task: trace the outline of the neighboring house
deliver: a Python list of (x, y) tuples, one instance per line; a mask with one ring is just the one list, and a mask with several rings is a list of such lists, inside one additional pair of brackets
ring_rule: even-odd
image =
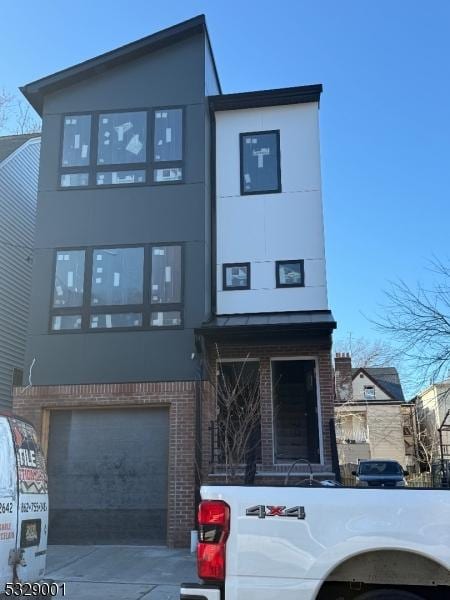
[(232, 364), (248, 356), (257, 369), (261, 400), (261, 452), (258, 469), (279, 478), (295, 458), (308, 458), (317, 470), (331, 477), (330, 419), (333, 411), (331, 336), (335, 323), (327, 305), (319, 152), (318, 109), (321, 85), (240, 94), (222, 95), (203, 15), (27, 85), (21, 90), (44, 120), (31, 314), (26, 366), (32, 366), (32, 387), (15, 390), (14, 409), (35, 423), (47, 454), (50, 492), (50, 540), (55, 543), (164, 543), (185, 546), (195, 522), (195, 497), (204, 464), (204, 478), (210, 474), (209, 422), (217, 417), (213, 387), (205, 365), (216, 362), (215, 348), (220, 346), (220, 357)]
[(439, 434), (438, 430), (444, 423), (445, 418), (446, 420), (445, 425), (442, 429), (442, 458), (450, 461), (450, 378), (441, 382), (432, 384), (417, 394), (415, 398), (417, 426), (421, 436), (421, 445), (424, 452), (429, 454), (429, 460), (433, 462), (439, 462), (441, 458), (441, 452)]
[(0, 409), (12, 409), (12, 385), (22, 385), (30, 297), (31, 291), (32, 250), (34, 233), (39, 164), (40, 134), (0, 136)]
[[(397, 369), (390, 367), (380, 367), (352, 368), (350, 354), (336, 354), (335, 361), (336, 401), (335, 411), (336, 415), (336, 433), (339, 461), (342, 466), (356, 464), (359, 459), (380, 458), (387, 458), (396, 460), (411, 472), (416, 471), (416, 450), (413, 414), (414, 405), (405, 401)], [(348, 466), (347, 471), (352, 470)]]

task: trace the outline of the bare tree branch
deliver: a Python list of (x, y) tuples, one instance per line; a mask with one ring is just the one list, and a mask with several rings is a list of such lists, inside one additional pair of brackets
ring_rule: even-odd
[(41, 128), (41, 124), (40, 120), (31, 108), (31, 106), (2, 88), (0, 91), (0, 135), (35, 133), (40, 132)]
[(213, 387), (216, 399), (216, 413), (218, 442), (221, 462), (225, 469), (226, 480), (236, 475), (238, 470), (246, 464), (248, 455), (255, 452), (260, 442), (260, 436), (256, 434), (260, 424), (259, 368), (256, 372), (249, 372), (249, 365), (253, 364), (248, 356), (241, 362), (233, 363), (234, 367), (232, 374), (225, 367), (231, 363), (221, 361), (219, 348), (216, 344), (216, 357), (212, 364), (208, 366), (208, 378)]
[(434, 274), (435, 279), (430, 289), (419, 283), (414, 290), (402, 280), (392, 282), (385, 294), (387, 302), (382, 308), (382, 314), (371, 321), (379, 331), (388, 335), (415, 373), (417, 384), (422, 385), (446, 376), (450, 366), (450, 261), (446, 262), (433, 259), (428, 270)]

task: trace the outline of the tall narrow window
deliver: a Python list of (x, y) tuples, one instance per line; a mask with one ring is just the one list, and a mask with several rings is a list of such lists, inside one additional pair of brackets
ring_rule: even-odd
[(181, 302), (181, 246), (172, 245), (174, 246), (160, 246), (152, 248), (152, 264), (151, 287), (151, 302), (158, 304), (175, 304)]
[(241, 169), (241, 194), (275, 193), (281, 191), (280, 156), (279, 131), (268, 131), (266, 132), (244, 133), (240, 135)]
[(182, 160), (182, 109), (164, 109), (155, 111), (154, 159), (156, 161), (173, 161)]
[(56, 252), (56, 263), (54, 284), (53, 303), (53, 307), (78, 307), (82, 305), (83, 301), (84, 274), (85, 254), (85, 250), (64, 250)]
[(143, 304), (143, 270), (144, 248), (109, 248), (107, 249), (95, 249), (93, 255), (91, 305), (124, 305)]
[(91, 115), (71, 115), (64, 118), (63, 145), (61, 167), (76, 167), (89, 165), (90, 157)]
[(154, 182), (178, 181), (182, 179), (182, 169), (181, 162), (183, 158), (183, 111), (180, 107), (173, 109), (159, 109), (154, 112), (154, 163), (163, 163), (160, 168), (154, 168)]

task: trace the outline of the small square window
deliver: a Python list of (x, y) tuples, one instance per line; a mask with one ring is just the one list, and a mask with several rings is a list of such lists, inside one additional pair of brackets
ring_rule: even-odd
[(236, 290), (246, 290), (250, 289), (250, 262), (245, 263), (223, 264), (223, 291)]
[(375, 390), (374, 386), (364, 386), (364, 399), (369, 400), (374, 400), (375, 398)]
[(304, 260), (287, 260), (285, 261), (276, 261), (276, 288), (289, 287), (304, 287)]
[(247, 133), (240, 134), (241, 172), (241, 195), (250, 194), (281, 192), (280, 157), (280, 152), (279, 131), (269, 131), (265, 132)]

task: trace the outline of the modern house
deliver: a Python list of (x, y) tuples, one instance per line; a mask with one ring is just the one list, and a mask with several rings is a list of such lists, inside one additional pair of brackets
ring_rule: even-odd
[(261, 406), (256, 477), (282, 477), (295, 458), (309, 459), (316, 471), (332, 477), (329, 421), (333, 414), (331, 336), (335, 323), (327, 304), (320, 170), (318, 116), (321, 85), (227, 95), (222, 92), (203, 15), (24, 86), (21, 90), (43, 119), (42, 148), (33, 272), (32, 304), (26, 363), (31, 370), (31, 387), (15, 389), (14, 410), (36, 424), (48, 459), (51, 543), (166, 543), (172, 546), (186, 546), (195, 521), (195, 494), (201, 479), (216, 478), (213, 456), (215, 442), (209, 430), (218, 417), (213, 374), (219, 361), (231, 366), (245, 359), (257, 377)]
[(0, 136), (0, 409), (12, 409), (12, 385), (22, 385), (30, 297), (31, 291), (32, 252), (35, 222), (40, 143), (39, 134)]
[(336, 433), (339, 461), (344, 470), (344, 474), (348, 474), (359, 459), (391, 458), (398, 461), (405, 468), (412, 472), (417, 471), (417, 453), (414, 420), (414, 405), (405, 401), (398, 373), (394, 367), (378, 367), (352, 368), (351, 357), (348, 353), (340, 353), (335, 356), (336, 400), (335, 412), (336, 416)]

